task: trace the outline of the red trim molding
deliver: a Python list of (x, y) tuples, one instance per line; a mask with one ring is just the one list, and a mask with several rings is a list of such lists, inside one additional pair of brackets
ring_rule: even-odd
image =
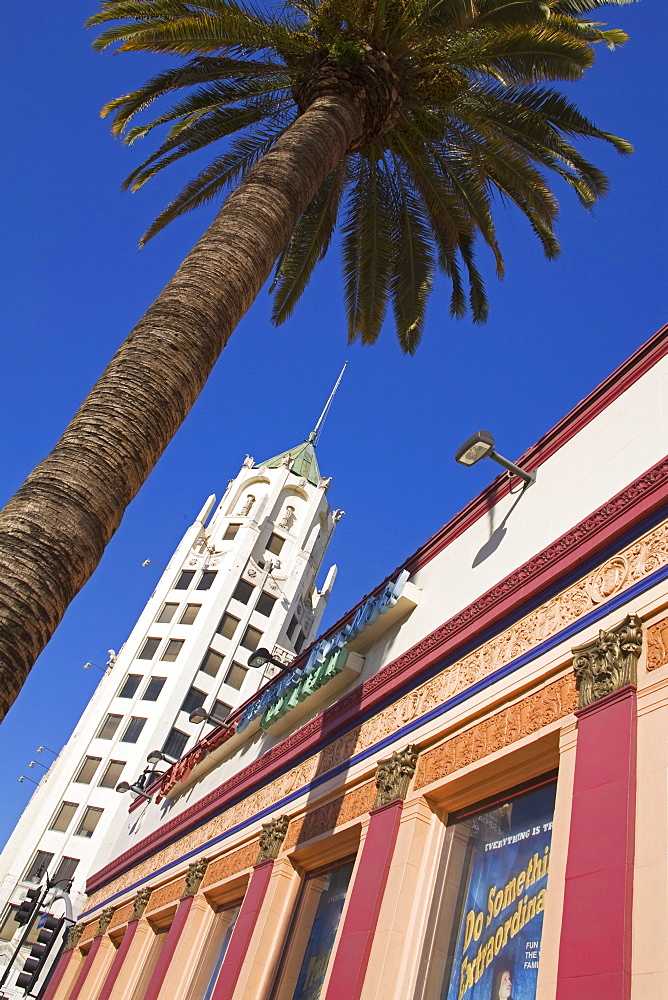
[(372, 812), (346, 913), (343, 927), (324, 1000), (359, 1000), (362, 990), (377, 921), (395, 847), (403, 806), (403, 800), (396, 799)]
[(139, 922), (138, 918), (129, 922), (121, 942), (106, 977), (100, 993), (97, 1000), (108, 1000), (124, 962), (137, 929)]
[(231, 1000), (234, 992), (256, 923), (258, 915), (265, 897), (274, 863), (271, 858), (255, 866), (235, 924), (223, 963), (212, 995), (211, 1000)]
[(506, 619), (511, 613), (553, 586), (612, 542), (668, 503), (668, 461), (667, 457), (656, 465), (568, 532), (404, 653), (311, 721), (231, 777), (217, 788), (91, 876), (86, 887), (89, 894), (208, 818), (291, 766), (295, 759), (311, 754), (320, 746), (333, 740), (365, 712), (393, 696), (398, 690), (418, 682), (420, 675), (446, 657), (455, 655), (458, 649)]
[(63, 952), (60, 956), (54, 970), (49, 979), (41, 1000), (52, 1000), (60, 985), (62, 979), (72, 957), (72, 947)]
[(577, 712), (578, 733), (557, 984), (557, 1000), (629, 1000), (631, 987), (631, 928), (635, 821), (637, 711), (635, 686), (630, 685)]
[(193, 894), (181, 898), (154, 970), (145, 993), (143, 1000), (157, 1000), (179, 940), (183, 931), (194, 898)]
[(67, 1000), (77, 1000), (81, 992), (87, 978), (96, 955), (102, 943), (102, 935), (97, 935), (94, 939), (81, 967), (73, 988)]

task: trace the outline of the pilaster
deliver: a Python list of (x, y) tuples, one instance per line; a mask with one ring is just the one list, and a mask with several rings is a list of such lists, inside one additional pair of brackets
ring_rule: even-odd
[(631, 987), (631, 925), (635, 828), (637, 703), (636, 694), (636, 669), (642, 641), (641, 621), (631, 614), (618, 627), (600, 633), (594, 641), (574, 650), (574, 668), (580, 687), (577, 742), (557, 984), (557, 1000), (629, 1000)]
[(186, 994), (199, 961), (203, 942), (206, 940), (207, 932), (215, 913), (203, 894), (191, 897), (191, 903), (183, 929), (177, 942), (159, 994), (161, 1000), (181, 1000)]
[(417, 748), (410, 746), (379, 763), (376, 772), (377, 797), (370, 818), (345, 913), (340, 937), (324, 993), (324, 1000), (357, 1000), (361, 997), (375, 932), (397, 840), (405, 796), (416, 767), (418, 755)]
[(64, 1000), (68, 995), (83, 963), (83, 957), (77, 947), (67, 949), (62, 953), (41, 1000)]
[(424, 911), (425, 893), (428, 889), (433, 868), (433, 858), (438, 847), (434, 843), (434, 813), (424, 798), (420, 797), (406, 803), (402, 809), (397, 837), (373, 940), (362, 993), (362, 1000), (403, 1000), (411, 994), (410, 985), (414, 978), (413, 964), (419, 959), (423, 928), (420, 918)]
[(108, 1000), (127, 1000), (140, 977), (154, 939), (154, 932), (147, 918), (142, 917), (130, 922), (129, 929), (131, 924), (135, 924), (134, 930), (124, 953), (124, 959), (116, 973), (116, 977), (109, 993)]
[(276, 861), (269, 859), (256, 866), (233, 932), (226, 957), (212, 1000), (247, 1000), (264, 996), (266, 992), (283, 944), (286, 931), (300, 885), (299, 875), (287, 857)]

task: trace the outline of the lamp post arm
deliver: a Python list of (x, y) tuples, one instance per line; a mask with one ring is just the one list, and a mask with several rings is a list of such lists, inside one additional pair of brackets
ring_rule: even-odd
[(519, 467), (496, 452), (494, 451), (489, 453), (488, 457), (503, 467), (509, 472), (522, 479), (528, 486), (532, 484), (536, 481), (536, 471), (529, 473)]

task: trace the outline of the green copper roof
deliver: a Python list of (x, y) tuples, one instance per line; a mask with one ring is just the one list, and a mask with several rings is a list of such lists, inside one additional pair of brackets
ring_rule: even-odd
[(307, 440), (296, 446), (259, 464), (257, 467), (278, 468), (286, 458), (290, 460), (292, 473), (299, 477), (303, 477), (313, 485), (317, 485), (321, 478), (314, 447), (315, 433), (313, 431)]

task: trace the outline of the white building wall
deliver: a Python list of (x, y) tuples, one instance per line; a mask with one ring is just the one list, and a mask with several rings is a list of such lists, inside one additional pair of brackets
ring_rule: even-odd
[[(256, 468), (248, 457), (214, 511), (215, 497), (210, 497), (177, 547), (115, 663), (106, 671), (71, 737), (40, 782), (0, 857), (0, 914), (4, 920), (9, 906), (19, 904), (30, 885), (23, 878), (38, 850), (54, 855), (48, 870), (52, 877), (62, 857), (79, 859), (71, 894), (75, 915), (85, 903), (84, 886), (89, 873), (102, 865), (127, 821), (130, 798), (98, 784), (110, 759), (125, 762), (121, 780), (134, 782), (146, 766), (147, 753), (162, 748), (174, 728), (185, 735), (189, 746), (211, 728), (211, 723), (192, 724), (181, 707), (192, 686), (203, 693), (207, 710), (219, 699), (232, 708), (248, 698), (266, 678), (268, 672), (248, 669), (240, 686), (228, 683), (228, 672), (233, 661), (245, 669), (251, 651), (241, 645), (248, 625), (262, 633), (259, 643), (287, 662), (295, 655), (295, 644), (308, 642), (318, 628), (337, 570), (332, 567), (320, 592), (315, 587), (316, 577), (340, 512), (331, 510), (326, 496), (329, 479), (315, 485), (291, 472), (288, 463), (274, 469)], [(65, 833), (48, 829), (63, 800), (79, 806)], [(90, 838), (75, 834), (87, 806), (104, 809), (96, 830)], [(86, 756), (102, 759), (90, 784), (74, 781)], [(123, 742), (123, 734), (131, 718), (147, 719), (136, 743)], [(199, 669), (211, 648), (224, 659), (215, 677)], [(122, 716), (113, 738), (101, 739), (98, 733), (108, 714)], [(216, 633), (225, 612), (240, 620), (231, 639)], [(150, 676), (166, 678), (157, 701), (143, 699)], [(118, 696), (130, 674), (141, 675), (141, 680), (132, 698)], [(254, 587), (246, 605), (232, 596), (241, 579)], [(192, 625), (178, 623), (186, 604), (202, 605)], [(276, 600), (268, 617), (255, 608), (262, 591)], [(184, 642), (173, 662), (162, 659), (172, 639)], [(140, 658), (148, 637), (160, 641), (152, 659)], [(284, 540), (279, 556), (266, 550), (272, 532)], [(170, 622), (156, 622), (166, 603), (179, 606)], [(204, 572), (216, 572), (209, 589), (199, 590)], [(0, 942), (0, 969), (11, 948), (9, 942)], [(193, 574), (187, 589), (177, 588), (183, 571)], [(224, 538), (231, 525), (238, 525), (234, 538)], [(286, 633), (294, 617), (292, 637)]]

